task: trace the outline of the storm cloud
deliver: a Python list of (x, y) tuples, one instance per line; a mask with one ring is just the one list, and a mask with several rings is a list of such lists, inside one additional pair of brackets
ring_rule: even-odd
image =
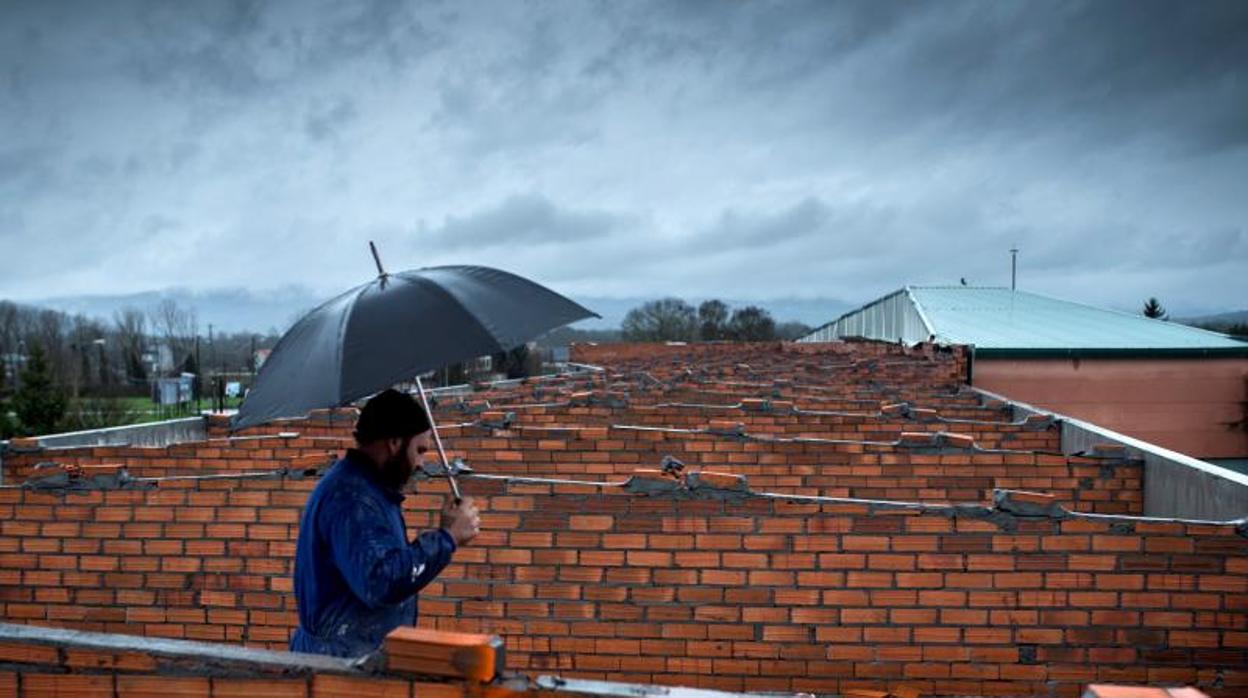
[(1019, 246), (1020, 288), (1128, 310), (1157, 295), (1176, 316), (1242, 308), (1248, 295), (1248, 4), (1236, 1), (954, 2), (400, 2), (48, 2), (0, 0), (0, 298), (135, 293), (166, 287), (276, 289), (297, 283), (327, 295), (365, 279), (373, 268), (366, 241), (375, 239), (390, 269), (448, 263), (497, 265), (582, 296), (797, 297), (862, 302), (907, 283), (1009, 283), (1009, 247)]

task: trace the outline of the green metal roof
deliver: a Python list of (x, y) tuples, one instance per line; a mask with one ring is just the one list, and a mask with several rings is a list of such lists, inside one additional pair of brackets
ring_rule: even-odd
[(1248, 351), (1248, 344), (1218, 333), (1132, 314), (1098, 308), (1030, 293), (995, 287), (931, 286), (913, 286), (905, 289), (938, 342), (975, 345), (976, 349), (1047, 353), (1058, 351), (1084, 351), (1127, 352), (1162, 355), (1192, 353), (1208, 350), (1212, 353)]

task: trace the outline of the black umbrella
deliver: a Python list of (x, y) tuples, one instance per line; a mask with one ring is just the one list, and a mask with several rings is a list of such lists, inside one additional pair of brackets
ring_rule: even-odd
[[(231, 425), (236, 430), (282, 417), (300, 416), (312, 409), (344, 405), (416, 376), (422, 401), (428, 406), (418, 374), (464, 359), (510, 350), (556, 327), (597, 315), (576, 303), (536, 283), (504, 271), (480, 266), (441, 266), (387, 274), (373, 249), (379, 273), (378, 278), (341, 294), (305, 315), (281, 338), (263, 366)], [(446, 459), (435, 425), (434, 435), (445, 466)]]

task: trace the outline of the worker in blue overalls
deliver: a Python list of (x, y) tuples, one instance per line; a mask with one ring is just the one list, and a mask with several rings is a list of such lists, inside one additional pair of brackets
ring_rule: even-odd
[(416, 594), (445, 568), (456, 549), (474, 538), (479, 532), (479, 512), (469, 497), (457, 505), (449, 498), (442, 511), (440, 529), (424, 532), (409, 542), (401, 510), (402, 490), (431, 447), (431, 423), (424, 409), (409, 395), (392, 389), (370, 398), (359, 415), (354, 434), (358, 447), (350, 450), (323, 477), (310, 496), (303, 513), (296, 551), (294, 581), (299, 623), (289, 646), (294, 651), (349, 657), (361, 656), (379, 648), (386, 634), (400, 625), (414, 625), (417, 617)]

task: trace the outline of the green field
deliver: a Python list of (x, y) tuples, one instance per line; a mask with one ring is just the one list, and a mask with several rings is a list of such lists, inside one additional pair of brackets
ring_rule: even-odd
[[(147, 397), (114, 397), (110, 398), (87, 398), (76, 404), (72, 403), (67, 413), (68, 427), (73, 430), (146, 423), (192, 416), (198, 414), (195, 402), (179, 406), (160, 406)], [(237, 408), (242, 402), (241, 398), (227, 398), (225, 405), (227, 409)], [(211, 410), (214, 405), (212, 399), (200, 399), (199, 410)], [(78, 415), (83, 410), (88, 411), (94, 410), (94, 414)], [(101, 405), (104, 409), (101, 415)]]

